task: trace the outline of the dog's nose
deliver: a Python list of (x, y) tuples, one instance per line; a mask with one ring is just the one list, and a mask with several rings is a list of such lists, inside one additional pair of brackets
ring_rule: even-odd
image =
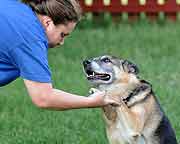
[(83, 63), (84, 66), (88, 66), (91, 62), (90, 60), (84, 60)]

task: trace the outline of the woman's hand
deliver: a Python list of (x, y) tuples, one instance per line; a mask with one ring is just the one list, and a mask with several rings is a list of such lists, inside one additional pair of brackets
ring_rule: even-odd
[(105, 94), (107, 94), (106, 91), (101, 91), (97, 89), (93, 88), (91, 88), (90, 91), (91, 95), (90, 93), (89, 98), (91, 98), (91, 100), (96, 104), (94, 105), (98, 105), (100, 107), (108, 105), (119, 106), (120, 104), (120, 103), (112, 99), (109, 99), (107, 95)]

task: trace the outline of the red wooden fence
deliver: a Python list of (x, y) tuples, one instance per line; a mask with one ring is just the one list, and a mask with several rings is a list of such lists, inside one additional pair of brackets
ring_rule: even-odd
[(84, 12), (100, 13), (105, 12), (109, 12), (113, 14), (120, 14), (124, 12), (128, 13), (129, 17), (138, 15), (143, 12), (149, 17), (151, 18), (156, 17), (159, 13), (160, 12), (164, 12), (164, 14), (168, 17), (173, 20), (176, 20), (177, 16), (177, 13), (180, 12), (180, 0), (87, 0), (79, 0)]

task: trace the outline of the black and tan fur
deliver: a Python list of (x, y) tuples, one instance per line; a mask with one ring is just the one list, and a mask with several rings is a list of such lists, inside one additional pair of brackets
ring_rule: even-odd
[(105, 90), (106, 94), (105, 98), (114, 100), (120, 104), (118, 106), (108, 105), (103, 108), (103, 112), (106, 125), (107, 136), (110, 144), (177, 144), (176, 137), (174, 132), (169, 121), (165, 115), (158, 102), (153, 92), (150, 84), (144, 80), (142, 80), (137, 76), (138, 72), (137, 66), (129, 61), (110, 56), (103, 56), (91, 59), (90, 59), (83, 62), (85, 72), (88, 80), (94, 85), (96, 89), (91, 89), (94, 91), (101, 90), (99, 91)]

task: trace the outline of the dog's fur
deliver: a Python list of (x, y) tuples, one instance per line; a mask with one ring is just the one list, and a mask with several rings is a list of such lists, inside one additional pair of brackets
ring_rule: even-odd
[(104, 116), (106, 124), (107, 137), (108, 137), (110, 144), (177, 144), (176, 137), (174, 132), (171, 126), (169, 121), (165, 115), (158, 102), (153, 92), (150, 84), (144, 80), (142, 80), (137, 76), (138, 72), (137, 66), (131, 62), (127, 60), (119, 59), (115, 57), (111, 56), (102, 56), (87, 60), (83, 62), (85, 72), (88, 80), (97, 88), (92, 91), (101, 90), (99, 91), (105, 90), (106, 94), (105, 98), (114, 100), (119, 104), (118, 106), (112, 105), (105, 106), (103, 109)]

